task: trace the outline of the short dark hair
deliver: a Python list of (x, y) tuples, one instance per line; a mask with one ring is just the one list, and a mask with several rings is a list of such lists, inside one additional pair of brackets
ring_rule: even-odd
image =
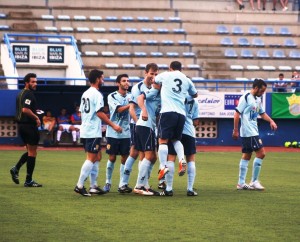
[(35, 78), (38, 76), (34, 73), (28, 73), (24, 78), (24, 82), (29, 83), (31, 78)]
[(263, 86), (266, 87), (267, 87), (267, 84), (264, 80), (260, 78), (258, 78), (254, 79), (254, 80), (252, 88), (254, 89), (256, 87), (260, 88), (259, 89), (263, 87)]
[(146, 65), (145, 70), (147, 72), (151, 71), (149, 70), (152, 69), (153, 71), (157, 71), (159, 68), (157, 64), (155, 63), (150, 63)]
[(177, 70), (181, 71), (182, 70), (182, 66), (181, 62), (178, 61), (174, 61), (170, 63), (170, 68), (173, 70)]
[(129, 78), (130, 77), (126, 74), (121, 74), (117, 76), (116, 81), (118, 83), (120, 83), (122, 78), (125, 77)]
[(281, 73), (278, 75), (284, 77), (284, 75), (285, 74)]
[(104, 74), (104, 73), (105, 72), (95, 69), (90, 71), (88, 79), (89, 79), (89, 82), (93, 84), (94, 83), (96, 83), (96, 79), (100, 77)]

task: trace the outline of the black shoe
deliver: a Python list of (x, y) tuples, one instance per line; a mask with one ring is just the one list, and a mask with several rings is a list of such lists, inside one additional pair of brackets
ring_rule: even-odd
[(166, 188), (166, 183), (164, 182), (162, 182), (158, 184), (158, 189), (160, 189), (165, 190)]
[(172, 191), (162, 190), (164, 191), (160, 192), (160, 196), (173, 196), (173, 191), (171, 190)]
[(245, 9), (243, 8), (246, 6), (242, 5), (239, 5), (239, 10)]
[(77, 185), (74, 189), (75, 192), (81, 194), (83, 196), (91, 196), (91, 194), (90, 194), (86, 191), (85, 187), (79, 188)]
[(160, 196), (160, 192), (154, 190), (150, 188), (149, 187), (148, 191), (153, 193), (153, 196)]
[(107, 193), (100, 188), (98, 187), (94, 187), (96, 188), (91, 188), (89, 189), (89, 193), (95, 195), (102, 195)]
[(119, 193), (131, 193), (132, 192), (132, 188), (128, 187), (128, 185), (124, 185), (118, 188), (118, 190)]
[(187, 192), (187, 196), (198, 196), (198, 193), (197, 192), (188, 190)]
[(32, 180), (31, 182), (26, 182), (24, 183), (24, 187), (42, 187), (42, 184), (38, 184), (38, 183)]
[(12, 167), (10, 170), (10, 172), (12, 179), (15, 184), (19, 184), (19, 176), (18, 172), (15, 167)]

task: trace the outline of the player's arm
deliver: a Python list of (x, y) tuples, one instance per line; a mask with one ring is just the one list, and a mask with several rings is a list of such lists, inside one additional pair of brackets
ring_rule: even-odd
[(129, 113), (131, 117), (134, 121), (136, 123), (138, 119), (138, 117), (136, 115), (135, 108), (136, 104), (132, 102), (128, 105), (130, 105), (129, 109)]
[(238, 139), (239, 135), (239, 131), (238, 129), (240, 117), (240, 113), (236, 110), (234, 114), (234, 126), (232, 135), (233, 139)]
[(145, 93), (143, 93), (137, 97), (137, 101), (138, 105), (141, 109), (142, 120), (147, 121), (148, 119), (148, 113), (146, 108), (144, 104), (145, 98), (146, 100)]
[(277, 124), (273, 121), (275, 120), (271, 119), (267, 113), (262, 113), (264, 114), (260, 114), (261, 118), (266, 121), (270, 123), (270, 126), (272, 130), (277, 130)]
[(34, 120), (36, 122), (38, 127), (42, 124), (41, 123), (39, 117), (31, 111), (31, 109), (24, 107), (22, 109), (22, 113), (27, 116)]
[(128, 105), (119, 106), (116, 108), (116, 112), (119, 113), (121, 113), (125, 111), (129, 110), (130, 104), (126, 104)]
[(112, 127), (115, 131), (120, 133), (122, 132), (122, 128), (118, 125), (117, 125), (109, 119), (105, 113), (102, 111), (100, 109), (97, 113), (97, 116), (104, 122), (108, 125)]

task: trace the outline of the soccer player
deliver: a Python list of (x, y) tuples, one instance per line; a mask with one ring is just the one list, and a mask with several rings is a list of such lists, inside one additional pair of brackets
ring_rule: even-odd
[[(101, 120), (107, 123), (114, 131), (119, 133), (122, 132), (122, 128), (109, 120), (109, 119), (104, 112), (103, 108), (104, 106), (103, 96), (99, 91), (104, 79), (103, 72), (98, 70), (92, 70), (89, 75), (90, 88), (82, 94), (79, 111), (81, 112), (82, 123), (81, 126), (80, 138), (81, 137), (86, 154), (86, 159), (82, 166), (80, 174), (79, 179), (75, 188), (74, 191), (84, 196), (91, 196), (91, 194), (101, 195), (105, 193), (103, 190), (98, 187), (97, 180), (98, 175), (99, 171), (99, 163), (101, 159), (101, 144), (100, 144), (102, 135), (101, 126)], [(90, 188), (88, 193), (84, 187), (84, 183), (88, 176), (90, 176)]]
[(180, 141), (185, 121), (186, 112), (185, 109), (185, 101), (187, 94), (193, 97), (197, 97), (197, 91), (192, 81), (181, 72), (182, 67), (181, 63), (177, 61), (174, 61), (170, 63), (169, 71), (157, 75), (154, 81), (158, 84), (161, 84), (161, 108), (158, 126), (159, 147), (158, 152), (160, 163), (160, 169), (158, 179), (161, 180), (169, 170), (166, 165), (168, 153), (168, 141), (171, 141), (177, 154), (179, 161), (179, 177), (185, 174), (187, 164), (184, 158), (184, 151), (182, 143)]
[[(132, 97), (132, 101), (130, 102), (130, 106), (129, 110), (131, 117), (131, 122), (130, 126), (131, 134), (131, 144), (130, 153), (125, 163), (124, 172), (121, 183), (119, 189), (119, 193), (130, 193), (132, 190), (128, 185), (129, 180), (131, 171), (132, 171), (132, 167), (139, 153), (135, 146), (136, 134), (135, 129), (136, 131), (136, 122), (137, 122), (141, 112), (141, 108), (139, 107), (137, 102), (137, 98), (140, 94), (149, 90), (150, 89), (155, 77), (158, 73), (158, 65), (154, 63), (150, 63), (146, 65), (144, 76), (145, 75), (144, 80), (134, 85), (131, 90)], [(140, 157), (139, 165), (143, 159), (143, 157)]]
[(122, 133), (115, 132), (110, 126), (107, 128), (106, 135), (107, 141), (106, 152), (109, 156), (107, 163), (106, 172), (106, 184), (103, 189), (104, 191), (109, 192), (111, 188), (112, 180), (112, 175), (117, 155), (121, 155), (120, 176), (120, 183), (121, 183), (125, 162), (129, 154), (130, 146), (130, 121), (129, 108), (132, 97), (130, 92), (128, 92), (129, 86), (130, 85), (129, 78), (127, 74), (121, 74), (117, 76), (116, 81), (118, 88), (118, 90), (108, 95), (108, 102), (110, 113), (110, 120), (114, 123), (122, 127)]
[[(262, 95), (266, 92), (267, 85), (265, 81), (261, 79), (255, 79), (251, 90), (242, 95), (240, 99), (234, 115), (234, 127), (232, 135), (233, 139), (238, 139), (240, 134), (242, 141), (242, 157), (240, 161), (239, 174), (239, 178), (237, 186), (237, 190), (264, 190), (265, 188), (260, 184), (259, 179), (258, 181), (261, 168), (262, 162), (265, 156), (265, 152), (262, 141), (259, 135), (257, 120), (258, 114), (264, 120), (270, 123), (271, 130), (276, 130), (277, 126), (275, 122), (266, 114), (262, 106)], [(257, 154), (253, 162), (253, 167), (252, 176), (250, 184), (245, 183), (247, 173), (249, 160), (251, 159), (252, 154), (253, 150)], [(238, 128), (240, 118), (241, 120), (240, 133)]]
[[(186, 118), (182, 135), (181, 141), (183, 145), (184, 149), (184, 153), (186, 157), (187, 165), (188, 182), (187, 185), (187, 196), (197, 196), (198, 194), (193, 190), (194, 182), (196, 174), (195, 159), (196, 150), (195, 127), (199, 125), (199, 106), (197, 100), (193, 99), (191, 96), (187, 96), (185, 104), (186, 110)], [(169, 168), (169, 172), (165, 175), (166, 183), (166, 190), (162, 191), (160, 195), (167, 196), (173, 196), (173, 186), (174, 168), (174, 164), (176, 157), (176, 153), (172, 144), (169, 141), (168, 146), (169, 153), (168, 156), (167, 167)]]
[(18, 125), (19, 133), (22, 139), (26, 146), (27, 152), (22, 155), (16, 165), (10, 169), (10, 173), (13, 181), (17, 184), (19, 184), (19, 171), (22, 166), (27, 162), (27, 173), (25, 182), (23, 187), (42, 187), (42, 184), (35, 182), (32, 178), (35, 166), (37, 153), (37, 147), (40, 139), (38, 128), (41, 124), (40, 120), (36, 113), (37, 111), (37, 102), (35, 97), (33, 91), (35, 91), (37, 86), (37, 77), (35, 73), (28, 73), (24, 78), (24, 82), (25, 86), (23, 90), (18, 94), (16, 102), (16, 118)]

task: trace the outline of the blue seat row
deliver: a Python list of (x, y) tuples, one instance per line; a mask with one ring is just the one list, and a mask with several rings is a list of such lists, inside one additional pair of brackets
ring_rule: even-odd
[(225, 25), (218, 25), (216, 31), (217, 34), (227, 34), (242, 35), (246, 34), (253, 35), (258, 35), (262, 34), (270, 36), (275, 35), (291, 36), (292, 34), (289, 29), (290, 28), (283, 26), (284, 27), (280, 27), (279, 32), (277, 33), (272, 26), (265, 26), (263, 31), (261, 34), (261, 31), (255, 26), (251, 26), (249, 27), (247, 32), (245, 32), (242, 28), (242, 27), (237, 25), (232, 27), (231, 31), (228, 29), (230, 28)]

